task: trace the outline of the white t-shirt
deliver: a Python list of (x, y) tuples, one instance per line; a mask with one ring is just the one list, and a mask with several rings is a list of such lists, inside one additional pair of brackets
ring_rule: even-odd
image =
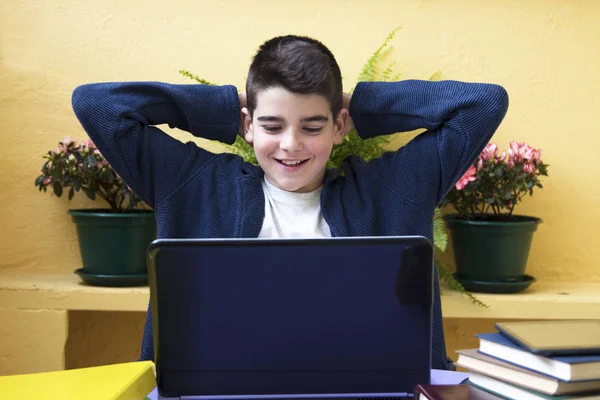
[(302, 238), (331, 237), (330, 229), (323, 217), (320, 203), (321, 187), (312, 192), (304, 193), (289, 192), (278, 188), (269, 183), (265, 176), (262, 185), (265, 198), (265, 216), (261, 230), (259, 234), (259, 238)]

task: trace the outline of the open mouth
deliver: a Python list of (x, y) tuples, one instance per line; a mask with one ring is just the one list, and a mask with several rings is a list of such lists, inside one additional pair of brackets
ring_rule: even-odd
[(287, 167), (296, 167), (300, 166), (304, 164), (308, 161), (308, 159), (300, 160), (287, 160), (275, 159), (277, 162)]

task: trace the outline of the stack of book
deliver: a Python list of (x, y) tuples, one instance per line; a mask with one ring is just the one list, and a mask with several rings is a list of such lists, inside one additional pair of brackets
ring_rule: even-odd
[[(508, 399), (526, 400), (551, 399), (600, 399), (600, 351), (598, 354), (547, 356), (536, 354), (512, 340), (505, 334), (500, 332), (476, 335), (480, 341), (480, 349), (458, 350), (459, 357), (456, 364), (468, 371), (470, 384)], [(576, 331), (571, 334), (576, 335)]]

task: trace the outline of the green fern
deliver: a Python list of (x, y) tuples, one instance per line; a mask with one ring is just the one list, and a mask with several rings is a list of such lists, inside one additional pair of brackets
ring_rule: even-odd
[(181, 70), (177, 71), (182, 75), (198, 82), (198, 83), (213, 86), (217, 85), (215, 84), (210, 82), (186, 70), (181, 69)]
[(442, 217), (441, 209), (437, 208), (435, 210), (433, 225), (433, 232), (434, 244), (441, 252), (445, 252), (447, 246), (448, 240), (448, 236), (445, 227), (445, 223)]
[[(393, 79), (391, 78), (392, 76), (394, 66), (398, 63), (395, 61), (389, 64), (383, 72), (382, 74), (383, 80), (384, 81), (395, 81), (399, 79)], [(399, 74), (395, 74), (397, 75), (393, 75), (394, 77)]]
[(258, 161), (257, 161), (253, 147), (240, 136), (238, 135), (234, 144), (230, 145), (225, 145), (229, 151), (242, 157), (245, 161), (250, 163), (254, 165), (258, 165)]
[(438, 274), (440, 279), (447, 283), (449, 288), (453, 290), (457, 291), (468, 297), (475, 304), (481, 306), (485, 308), (489, 308), (489, 306), (478, 299), (470, 293), (466, 291), (463, 285), (458, 282), (454, 277), (446, 265), (445, 265), (438, 260), (436, 260), (438, 268)]
[(373, 81), (377, 79), (378, 69), (379, 63), (384, 56), (388, 54), (392, 47), (387, 47), (396, 34), (402, 27), (397, 27), (386, 37), (382, 45), (372, 54), (364, 65), (357, 79), (357, 82), (366, 81)]

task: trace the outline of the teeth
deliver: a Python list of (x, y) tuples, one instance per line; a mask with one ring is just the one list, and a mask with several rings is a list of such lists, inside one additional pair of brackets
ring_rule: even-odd
[(293, 161), (285, 161), (281, 160), (281, 162), (285, 165), (292, 166), (300, 164), (302, 161), (303, 160)]

